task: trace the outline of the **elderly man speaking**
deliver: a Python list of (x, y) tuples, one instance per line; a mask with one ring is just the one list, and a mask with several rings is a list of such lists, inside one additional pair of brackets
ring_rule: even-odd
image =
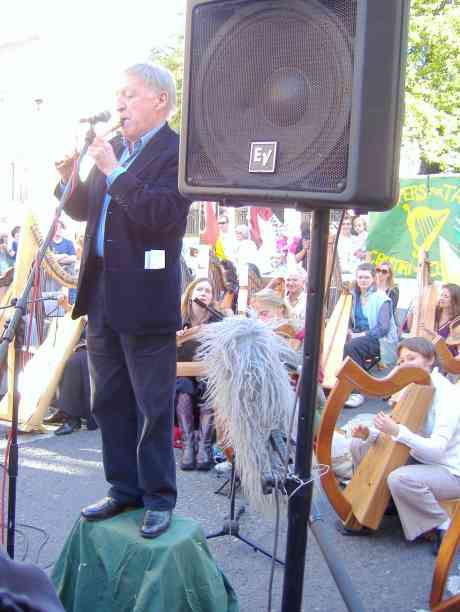
[[(97, 136), (88, 151), (95, 164), (86, 181), (78, 180), (64, 210), (74, 219), (87, 222), (74, 317), (88, 314), (87, 343), (91, 382), (93, 415), (101, 429), (105, 475), (110, 487), (106, 498), (83, 509), (81, 514), (88, 520), (108, 519), (131, 506), (145, 506), (141, 533), (142, 537), (153, 538), (168, 529), (176, 499), (175, 465), (172, 445), (173, 397), (176, 373), (175, 333), (180, 326), (180, 252), (190, 203), (178, 193), (177, 176), (179, 138), (166, 121), (175, 110), (176, 92), (174, 80), (170, 72), (158, 65), (138, 64), (125, 70), (116, 101), (123, 139), (115, 138), (109, 143)], [(56, 165), (64, 182), (71, 174), (71, 157)]]

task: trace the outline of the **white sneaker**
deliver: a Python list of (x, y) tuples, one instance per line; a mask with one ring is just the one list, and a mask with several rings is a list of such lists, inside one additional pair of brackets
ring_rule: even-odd
[(358, 393), (352, 393), (349, 397), (347, 401), (345, 402), (345, 406), (351, 408), (355, 408), (360, 406), (364, 403), (365, 399), (364, 396)]
[(222, 474), (231, 471), (232, 467), (231, 463), (227, 461), (226, 461), (219, 463), (214, 466), (214, 469), (217, 473)]

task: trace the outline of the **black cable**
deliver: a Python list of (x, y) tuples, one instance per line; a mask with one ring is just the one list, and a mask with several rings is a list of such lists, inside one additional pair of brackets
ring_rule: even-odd
[[(271, 612), (272, 607), (273, 587), (274, 575), (280, 528), (280, 514), (279, 491), (278, 482), (275, 478), (275, 485), (274, 489), (276, 512), (274, 532), (274, 541), (273, 552), (270, 571), (268, 590), (268, 597), (267, 612)], [(297, 408), (302, 372), (296, 386), (293, 407), (288, 428), (287, 445), (287, 451), (284, 466), (284, 472), (283, 476), (286, 481), (287, 480), (289, 459), (291, 446), (292, 432)], [(293, 365), (290, 369), (297, 371)], [(289, 364), (285, 364), (289, 368)]]
[[(49, 297), (45, 298), (37, 298), (33, 300), (29, 300), (25, 303), (30, 304), (31, 304), (39, 302), (50, 301), (59, 301), (59, 298), (53, 297)], [(0, 310), (5, 310), (10, 308), (14, 308), (16, 307), (16, 303), (5, 306), (0, 306)]]
[[(38, 548), (35, 559), (35, 564), (40, 567), (39, 564), (41, 554), (44, 548), (49, 541), (50, 540), (50, 536), (47, 531), (41, 528), (29, 524), (25, 524), (19, 523), (21, 527), (30, 529), (39, 533), (45, 537)], [(44, 569), (46, 568), (41, 568)]]
[[(54, 565), (55, 561), (52, 562), (43, 567), (39, 565), (41, 555), (45, 546), (46, 546), (50, 539), (49, 533), (43, 529), (27, 523), (17, 523), (18, 526), (24, 529), (29, 529), (39, 533), (39, 534), (43, 535), (43, 539), (39, 546), (35, 556), (35, 561), (30, 561), (40, 569), (45, 570)], [(15, 534), (19, 535), (23, 538), (24, 544), (24, 551), (20, 560), (22, 562), (26, 561), (29, 553), (30, 545), (30, 539), (25, 532), (15, 527)], [(3, 528), (7, 527), (3, 524)]]
[[(24, 532), (19, 529), (18, 530), (15, 526), (14, 532), (15, 530), (15, 534), (19, 535), (23, 538), (24, 546), (24, 551), (20, 560), (21, 562), (25, 562), (29, 551), (29, 540), (27, 536)], [(6, 524), (1, 527), (6, 529), (7, 525)]]
[[(283, 473), (284, 483), (289, 477), (292, 481), (297, 480), (299, 484), (292, 493), (290, 493), (288, 499), (297, 494), (299, 490), (308, 485), (314, 485), (314, 479), (313, 475), (308, 481), (303, 481), (294, 474), (289, 474), (289, 460), (292, 443), (292, 432), (297, 409), (303, 372), (301, 369), (299, 378), (296, 387), (293, 407), (288, 428), (287, 445), (287, 450), (284, 462), (284, 475)], [(280, 527), (280, 502), (279, 497), (280, 493), (277, 479), (276, 478), (274, 490), (276, 511), (274, 534), (274, 550), (271, 563), (268, 591), (268, 597), (267, 612), (271, 612), (272, 606), (273, 583), (274, 579), (275, 562), (278, 547)], [(297, 368), (288, 364), (284, 364), (289, 369), (297, 373)], [(320, 473), (320, 477), (325, 474)]]

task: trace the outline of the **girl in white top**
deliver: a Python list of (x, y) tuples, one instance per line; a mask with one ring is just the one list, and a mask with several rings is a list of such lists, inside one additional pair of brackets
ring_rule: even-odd
[(414, 434), (405, 426), (397, 423), (387, 414), (379, 411), (374, 420), (375, 430), (362, 426), (355, 427), (352, 433), (352, 455), (357, 463), (363, 458), (365, 447), (374, 442), (380, 433), (390, 435), (395, 440), (410, 447), (410, 458), (408, 464), (393, 471), (389, 476), (387, 481), (407, 539), (412, 540), (424, 533), (435, 530), (435, 552), (437, 552), (442, 538), (450, 523), (449, 516), (437, 501), (460, 497), (460, 387), (453, 385), (433, 367), (435, 359), (434, 347), (428, 340), (418, 337), (404, 339), (398, 346), (399, 364), (424, 368), (431, 373), (431, 380), (435, 390), (434, 398), (422, 430), (419, 434)]
[(352, 221), (352, 228), (354, 233), (352, 236), (352, 262), (355, 267), (361, 263), (365, 262), (367, 259), (367, 240), (368, 236), (366, 220), (360, 216), (355, 216)]

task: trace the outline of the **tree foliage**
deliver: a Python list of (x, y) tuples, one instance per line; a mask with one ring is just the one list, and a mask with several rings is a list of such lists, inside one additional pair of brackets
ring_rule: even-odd
[(175, 78), (177, 90), (177, 112), (171, 119), (169, 123), (175, 130), (179, 131), (180, 127), (181, 108), (182, 98), (183, 65), (184, 55), (184, 39), (183, 35), (178, 35), (175, 41), (168, 46), (162, 47), (155, 47), (151, 50), (151, 54), (150, 58), (153, 62), (161, 64), (170, 70)]
[(406, 84), (406, 112), (403, 139), (405, 144), (415, 144), (419, 149), (422, 162), (422, 171), (460, 171), (460, 4), (458, 0), (412, 0), (411, 7)]
[[(421, 172), (460, 171), (460, 0), (412, 0), (410, 18), (408, 56), (406, 75), (406, 111), (403, 138), (403, 145), (408, 148), (417, 148), (422, 162)], [(181, 34), (170, 46), (152, 49), (151, 58), (169, 68), (176, 79), (178, 94), (178, 110), (171, 123), (177, 130), (180, 125), (180, 107), (182, 95), (183, 58), (184, 38)]]

